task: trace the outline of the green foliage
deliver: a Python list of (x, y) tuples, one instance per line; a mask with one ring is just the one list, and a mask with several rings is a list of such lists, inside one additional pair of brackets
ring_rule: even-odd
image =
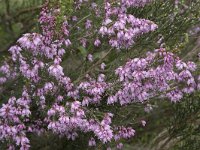
[(192, 149), (194, 150), (198, 150), (200, 146), (200, 94), (199, 92), (194, 94), (186, 96), (181, 103), (178, 104), (173, 106), (174, 114), (171, 120), (171, 127), (169, 130), (170, 135), (171, 139), (179, 138), (179, 142), (176, 145), (174, 149), (181, 150), (188, 150)]
[(37, 24), (36, 25), (37, 20), (37, 16), (41, 7), (42, 3), (43, 0), (1, 0), (0, 3), (0, 50), (0, 54), (7, 54), (7, 51), (9, 47), (15, 43), (17, 39), (21, 36), (21, 34), (29, 32), (35, 28)]

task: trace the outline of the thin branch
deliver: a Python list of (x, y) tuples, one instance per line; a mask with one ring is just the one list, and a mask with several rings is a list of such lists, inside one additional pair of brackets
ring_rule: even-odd
[(15, 15), (12, 17), (15, 19), (19, 17), (21, 15), (28, 12), (35, 11), (42, 8), (43, 6), (44, 5), (40, 5), (38, 6), (24, 9), (20, 11)]
[(92, 15), (90, 14), (84, 17), (73, 26), (71, 27), (70, 31), (80, 23)]
[(28, 12), (37, 10), (42, 8), (48, 6), (49, 2), (49, 0), (47, 0), (46, 3), (45, 3), (42, 5), (37, 6), (29, 8), (24, 9), (20, 11), (15, 15), (14, 16), (13, 18), (15, 19), (19, 17), (21, 15)]
[(12, 24), (10, 18), (10, 4), (9, 0), (4, 0), (6, 7), (6, 12), (5, 16), (7, 17), (5, 17), (8, 27), (10, 33), (13, 34)]
[(81, 80), (88, 74), (92, 71), (93, 71), (94, 68), (102, 62), (105, 58), (112, 50), (112, 48), (111, 47), (105, 55), (103, 55), (105, 56), (100, 59), (93, 65), (82, 75), (73, 83), (77, 83)]

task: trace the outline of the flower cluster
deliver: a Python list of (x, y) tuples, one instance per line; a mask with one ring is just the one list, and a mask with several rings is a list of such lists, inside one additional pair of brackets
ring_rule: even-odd
[[(105, 10), (106, 14), (105, 15), (105, 19), (99, 31), (99, 32), (102, 36), (106, 36), (105, 35), (109, 37), (109, 43), (112, 47), (117, 48), (128, 48), (133, 45), (137, 37), (141, 36), (142, 34), (147, 33), (151, 31), (154, 31), (157, 27), (157, 25), (151, 21), (150, 20), (140, 19), (130, 14), (127, 14), (127, 10), (126, 12), (127, 7), (133, 6), (142, 6), (149, 1), (144, 1), (138, 0), (140, 1), (134, 0), (122, 0), (118, 7), (112, 7), (112, 6), (108, 1), (105, 5)], [(113, 18), (118, 18), (115, 20), (111, 19)]]
[(115, 140), (117, 141), (122, 138), (125, 139), (127, 139), (133, 137), (135, 134), (135, 130), (130, 127), (126, 128), (122, 126), (118, 127), (117, 128), (117, 134), (115, 134)]
[[(25, 124), (30, 121), (29, 118), (31, 114), (30, 107), (31, 100), (30, 97), (25, 89), (24, 90), (22, 94), (22, 97), (17, 99), (18, 98), (12, 97), (9, 99), (7, 104), (3, 104), (1, 108), (0, 109), (0, 139), (2, 140), (6, 140), (10, 139), (16, 143), (16, 145), (17, 145), (21, 146), (21, 150), (24, 150), (29, 148), (30, 147), (29, 143), (30, 143), (29, 139), (26, 137), (26, 133), (32, 131), (31, 127), (27, 128), (27, 127)], [(12, 144), (12, 143), (13, 142), (9, 143)]]
[(126, 7), (143, 7), (147, 4), (151, 2), (153, 0), (121, 0), (122, 5)]
[(78, 87), (81, 92), (82, 90), (82, 92), (87, 94), (87, 96), (84, 96), (83, 99), (82, 104), (84, 105), (88, 105), (89, 103), (93, 104), (98, 103), (100, 103), (101, 100), (103, 95), (108, 88), (109, 88), (109, 84), (104, 81), (105, 75), (101, 74), (100, 74), (97, 80), (97, 81), (90, 79), (89, 82), (84, 82), (80, 83), (79, 87)]
[(10, 77), (11, 76), (10, 67), (6, 62), (5, 64), (0, 67), (0, 73), (4, 74), (6, 76), (0, 77), (0, 85), (1, 85), (7, 81)]
[(122, 105), (134, 102), (143, 102), (151, 98), (156, 97), (166, 97), (170, 99), (170, 100), (174, 102), (178, 101), (182, 98), (184, 93), (189, 93), (193, 92), (196, 88), (196, 84), (194, 76), (192, 74), (196, 69), (196, 64), (192, 62), (188, 62), (186, 63), (180, 60), (180, 58), (162, 48), (152, 52), (148, 52), (146, 58), (136, 58), (129, 61), (124, 66), (120, 67), (116, 70), (116, 73), (119, 77), (119, 81), (122, 84), (123, 88), (118, 91), (115, 95), (108, 98), (108, 105), (119, 101), (121, 105)]
[[(59, 24), (60, 30), (56, 30), (56, 17), (60, 12), (59, 8), (51, 9), (44, 7), (41, 12), (39, 21), (41, 25), (42, 33), (28, 33), (19, 38), (16, 45), (11, 47), (8, 51), (11, 53), (12, 65), (5, 62), (0, 68), (0, 72), (4, 75), (0, 79), (1, 87), (7, 81), (18, 77), (24, 79), (29, 83), (24, 85), (20, 95), (12, 96), (0, 108), (0, 141), (6, 141), (10, 149), (20, 148), (22, 150), (27, 150), (31, 147), (28, 135), (33, 133), (39, 135), (44, 132), (52, 132), (69, 140), (75, 140), (79, 135), (79, 133), (88, 133), (92, 136), (88, 140), (88, 145), (93, 146), (97, 145), (97, 140), (109, 146), (109, 142), (116, 142), (118, 150), (123, 147), (120, 139), (127, 139), (133, 137), (136, 131), (131, 127), (114, 124), (112, 120), (115, 115), (109, 110), (98, 109), (98, 106), (106, 105), (106, 99), (108, 105), (118, 102), (123, 105), (135, 102), (144, 102), (155, 97), (166, 97), (175, 102), (180, 100), (184, 94), (193, 92), (200, 87), (200, 78), (196, 81), (193, 73), (197, 68), (195, 63), (191, 62), (184, 62), (178, 57), (162, 48), (158, 49), (153, 52), (148, 52), (145, 58), (137, 58), (130, 60), (123, 66), (115, 70), (119, 81), (112, 83), (106, 81), (106, 76), (101, 73), (95, 78), (91, 78), (88, 74), (86, 79), (78, 82), (74, 82), (69, 77), (65, 75), (62, 65), (62, 57), (68, 47), (72, 44), (69, 38), (70, 32), (70, 24), (65, 20)], [(150, 0), (122, 0), (118, 7), (112, 7), (110, 3), (106, 3), (106, 18), (99, 32), (103, 35), (108, 35), (110, 46), (118, 48), (129, 48), (134, 42), (135, 38), (143, 34), (156, 29), (157, 27), (154, 23), (148, 20), (135, 18), (134, 16), (126, 13), (127, 7), (138, 7), (150, 2)], [(85, 28), (89, 30), (92, 26), (92, 21), (88, 19), (85, 23)], [(90, 63), (94, 63), (93, 55), (89, 54), (87, 58)], [(97, 38), (93, 44), (97, 47), (101, 45), (101, 41)], [(100, 66), (102, 72), (105, 71), (106, 64), (103, 62)], [(82, 41), (83, 46), (86, 46), (86, 40), (83, 36)], [(76, 4), (80, 6), (83, 1), (79, 0)], [(111, 94), (113, 89), (118, 89), (115, 94)], [(94, 2), (91, 7), (96, 8), (96, 4)], [(143, 120), (141, 125), (145, 126), (146, 122)], [(114, 15), (118, 20), (112, 21)], [(145, 110), (149, 111), (153, 108), (150, 107)], [(120, 88), (116, 88), (116, 83)]]

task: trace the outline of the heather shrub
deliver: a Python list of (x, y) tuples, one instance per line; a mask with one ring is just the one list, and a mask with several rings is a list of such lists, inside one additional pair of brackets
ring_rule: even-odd
[[(194, 113), (198, 118), (198, 91), (200, 87), (199, 66), (198, 60), (188, 60), (182, 59), (183, 51), (190, 43), (189, 38), (191, 34), (190, 29), (199, 22), (199, 2), (178, 1), (128, 0), (106, 1), (100, 0), (95, 2), (88, 0), (78, 1), (64, 0), (62, 1), (47, 1), (43, 3), (38, 19), (38, 28), (32, 32), (23, 34), (8, 50), (9, 56), (3, 60), (0, 69), (1, 74), (0, 79), (1, 94), (0, 121), (0, 136), (2, 149), (18, 149), (22, 150), (33, 149), (126, 149), (126, 144), (130, 145), (138, 140), (143, 141), (139, 134), (152, 122), (148, 118), (152, 117), (154, 109), (158, 110), (164, 107), (176, 112), (170, 116), (164, 129), (168, 127), (169, 139), (178, 138), (180, 129), (185, 129), (185, 134), (179, 135), (183, 139), (190, 131), (187, 122), (184, 127), (179, 117), (183, 112), (183, 118), (188, 118)], [(195, 123), (192, 129), (193, 133), (199, 133)], [(155, 145), (161, 150), (167, 143)], [(173, 148), (182, 148), (179, 140), (180, 145)], [(162, 121), (165, 116), (158, 118)], [(190, 141), (189, 137), (186, 142)]]

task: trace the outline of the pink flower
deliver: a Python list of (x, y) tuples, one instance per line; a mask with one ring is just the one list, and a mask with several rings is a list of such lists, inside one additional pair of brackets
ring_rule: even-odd
[(85, 23), (85, 28), (88, 29), (92, 27), (92, 23), (91, 25), (92, 21), (87, 19), (87, 21)]
[(93, 62), (93, 58), (92, 54), (89, 54), (87, 57), (87, 59), (91, 62)]
[(141, 120), (142, 126), (145, 127), (146, 125), (146, 121), (145, 120)]
[(94, 43), (94, 44), (97, 48), (101, 43), (102, 42), (98, 39), (96, 39)]
[(96, 146), (96, 143), (94, 138), (91, 138), (89, 141), (88, 145), (91, 146)]
[(104, 63), (102, 63), (101, 66), (100, 66), (102, 70), (104, 70), (106, 66), (106, 64)]
[(48, 70), (50, 75), (55, 76), (57, 78), (59, 78), (64, 75), (63, 70), (63, 68), (59, 65), (53, 64), (55, 65), (51, 65)]

